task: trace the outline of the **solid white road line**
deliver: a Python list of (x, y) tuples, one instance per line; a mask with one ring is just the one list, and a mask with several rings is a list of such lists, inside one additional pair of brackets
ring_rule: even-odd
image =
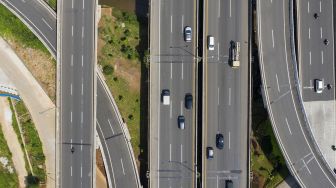
[(72, 0), (72, 10), (74, 7), (74, 0)]
[(125, 171), (122, 158), (119, 160), (121, 160), (121, 164), (123, 173), (125, 176)]
[(182, 15), (182, 20), (181, 18), (182, 26), (181, 24), (182, 28), (180, 29), (182, 29), (182, 33), (183, 33), (184, 27), (184, 15)]
[(276, 80), (278, 92), (280, 92), (280, 89), (279, 82), (277, 74), (274, 76), (276, 76)]
[(218, 61), (219, 61), (220, 53), (220, 48), (219, 47), (220, 47), (218, 42)]
[(48, 24), (44, 18), (42, 18), (42, 21), (52, 30), (54, 29)]
[(229, 141), (228, 143), (229, 143), (229, 150), (231, 148), (231, 144), (230, 143), (231, 143), (230, 139), (230, 135), (231, 135), (229, 131), (228, 135), (229, 139), (228, 137)]
[(171, 68), (170, 73), (170, 78), (172, 79), (173, 72), (172, 68), (173, 70), (172, 63), (171, 61), (170, 66), (170, 70)]
[(217, 98), (218, 102), (218, 106), (220, 104), (219, 97), (220, 88), (218, 86)]
[(323, 63), (324, 60), (323, 51), (321, 51), (321, 62), (323, 65), (324, 61)]
[(82, 38), (84, 38), (84, 27), (82, 27)]
[(229, 10), (230, 16), (231, 18), (231, 0), (229, 1), (230, 7), (230, 12)]
[(184, 75), (183, 77), (184, 74), (183, 73), (183, 62), (182, 60), (181, 67), (181, 79), (183, 80)]
[(309, 62), (311, 66), (311, 50), (309, 53)]
[(85, 8), (85, 0), (83, 0), (83, 11)]
[(229, 88), (229, 100), (228, 105), (231, 106), (231, 88)]
[(72, 97), (73, 90), (72, 83), (71, 85), (71, 93), (70, 91), (71, 95)]
[(70, 121), (72, 124), (72, 110), (70, 113)]
[(82, 179), (82, 173), (83, 175), (82, 171), (83, 173), (82, 169), (82, 165), (81, 167), (81, 171), (80, 175)]
[(171, 143), (169, 146), (169, 161), (171, 161)]
[(319, 10), (321, 14), (322, 11), (321, 4), (321, 0), (319, 3)]
[(183, 160), (183, 145), (181, 143), (180, 152), (181, 152), (180, 161), (182, 164)]
[(84, 62), (83, 58), (83, 54), (82, 57), (82, 68), (83, 66), (83, 60)]
[(83, 122), (83, 110), (81, 113), (81, 125)]
[(73, 26), (72, 24), (71, 34), (72, 32), (72, 36), (73, 38), (74, 28), (73, 30)]
[(83, 140), (81, 138), (81, 152), (83, 149)]
[(272, 28), (272, 43), (273, 49), (275, 47), (274, 38), (274, 30)]
[(70, 171), (71, 177), (73, 173), (72, 172), (72, 166), (70, 166)]
[(172, 99), (170, 102), (170, 106), (169, 104), (170, 108), (170, 118), (172, 118)]
[(308, 0), (307, 8), (308, 14), (310, 11), (310, 5)]
[(320, 27), (320, 38), (322, 39), (323, 38), (323, 34), (322, 27)]
[(83, 82), (82, 84), (81, 91), (81, 95), (83, 95)]
[(114, 131), (114, 130), (111, 124), (109, 119), (108, 118), (108, 123), (112, 131), (113, 135), (115, 134)]
[(73, 53), (71, 56), (71, 66), (73, 66)]
[(171, 28), (170, 26), (171, 30), (171, 34), (172, 32), (173, 22), (172, 24), (173, 20), (172, 15), (171, 16)]
[(308, 30), (309, 40), (311, 37), (310, 30), (310, 26)]
[(292, 135), (292, 133), (289, 125), (288, 120), (289, 119), (285, 118), (286, 124), (288, 128), (290, 135)]
[(220, 18), (220, 4), (221, 0), (219, 0), (218, 3), (218, 18)]

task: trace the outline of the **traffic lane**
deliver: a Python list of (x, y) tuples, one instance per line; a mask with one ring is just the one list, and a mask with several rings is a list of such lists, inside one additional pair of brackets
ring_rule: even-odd
[[(327, 85), (329, 83), (334, 85), (334, 77), (333, 60), (334, 56), (333, 49), (333, 29), (331, 26), (333, 25), (332, 16), (326, 16), (332, 14), (332, 3), (328, 1), (320, 2), (322, 1), (302, 1), (300, 9), (301, 35), (302, 40), (300, 40), (302, 48), (301, 63), (302, 72), (301, 73), (302, 77), (303, 97), (304, 101), (331, 100), (334, 98), (333, 94), (334, 87), (330, 91), (326, 90), (321, 94), (314, 93), (313, 83), (314, 85), (314, 79), (323, 79)], [(327, 39), (330, 41), (328, 46), (323, 44), (323, 39)], [(313, 15), (316, 12), (320, 17), (316, 20)]]
[[(52, 35), (57, 32), (56, 31), (56, 22), (52, 22), (51, 20), (55, 20), (55, 17), (47, 11), (40, 11), (44, 9), (45, 9), (42, 4), (36, 1), (22, 1), (16, 0), (12, 1), (6, 0), (1, 1), (1, 2), (13, 10), (31, 26), (43, 40), (53, 53), (54, 54), (56, 54), (56, 49), (53, 44), (56, 44), (56, 35)], [(35, 20), (39, 20), (33, 22), (32, 19)], [(40, 14), (36, 14), (37, 11)]]

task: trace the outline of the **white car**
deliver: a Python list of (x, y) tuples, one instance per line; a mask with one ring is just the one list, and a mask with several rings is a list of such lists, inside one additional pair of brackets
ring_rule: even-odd
[(184, 29), (184, 40), (187, 42), (191, 42), (192, 38), (192, 30), (190, 26), (186, 26)]
[(163, 105), (170, 105), (170, 91), (168, 89), (164, 89), (163, 91), (162, 89), (162, 94), (161, 94)]
[(215, 44), (215, 40), (213, 36), (209, 35), (207, 39), (208, 49), (209, 50), (214, 50)]
[(324, 88), (324, 84), (323, 80), (317, 79), (315, 79), (314, 88), (316, 93), (322, 93), (322, 92)]

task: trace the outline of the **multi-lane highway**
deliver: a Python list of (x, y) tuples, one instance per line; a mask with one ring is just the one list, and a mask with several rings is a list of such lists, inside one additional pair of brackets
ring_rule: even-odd
[(59, 114), (60, 142), (60, 164), (59, 187), (93, 187), (95, 182), (95, 175), (94, 171), (95, 163), (95, 116), (95, 74), (96, 59), (95, 38), (95, 15), (96, 1), (87, 1), (77, 0), (65, 1), (60, 0), (58, 3), (58, 30), (60, 38), (58, 44), (59, 50), (57, 54), (59, 75), (60, 85), (58, 85)]
[[(298, 26), (299, 39), (298, 41), (299, 51), (298, 55), (299, 59), (299, 70), (302, 83), (302, 92), (303, 100), (308, 102), (311, 101), (326, 101), (335, 99), (335, 86), (330, 89), (326, 89), (320, 95), (314, 91), (314, 80), (319, 79), (324, 80), (325, 86), (328, 84), (335, 85), (335, 80), (334, 43), (333, 10), (333, 0), (328, 0), (324, 1), (320, 0), (299, 0), (297, 9), (299, 17), (298, 22), (299, 28)], [(325, 38), (330, 42), (327, 46), (324, 42)], [(318, 15), (315, 19), (314, 14)]]
[[(151, 54), (150, 85), (151, 89), (150, 94), (150, 155), (150, 187), (195, 187), (195, 124), (195, 97), (196, 51), (196, 0), (187, 0), (181, 1), (177, 0), (167, 1), (151, 1)], [(161, 101), (161, 94), (163, 89), (170, 89), (170, 105), (163, 105)], [(184, 42), (183, 31), (186, 26), (192, 27), (192, 38), (191, 42)], [(192, 109), (186, 109), (185, 104), (185, 95), (190, 92), (193, 96), (193, 105)], [(185, 118), (185, 130), (179, 129), (177, 117), (182, 114)]]
[[(56, 50), (51, 50), (56, 48), (56, 14), (48, 8), (48, 6), (42, 4), (42, 8), (39, 1), (26, 1), (14, 0), (10, 1), (10, 5), (16, 8), (10, 8), (10, 10), (18, 16), (23, 21), (26, 19), (31, 21), (24, 22), (39, 38), (44, 44), (51, 43), (48, 48), (53, 56), (56, 57)], [(123, 152), (133, 150), (119, 136), (114, 138), (121, 141), (117, 144), (109, 139), (106, 141), (102, 134), (98, 134), (102, 144), (107, 164), (106, 164), (106, 170), (108, 175), (109, 185), (114, 180), (121, 185), (136, 185), (139, 180), (134, 161), (134, 156), (129, 152)], [(102, 79), (98, 79), (97, 91), (106, 91), (97, 96), (97, 114), (105, 114), (104, 119), (100, 119), (100, 115), (97, 115), (97, 122), (99, 122), (99, 127), (103, 130), (107, 130), (106, 134), (109, 135), (112, 130), (108, 131), (112, 125), (115, 130), (121, 130), (122, 124), (116, 118), (118, 117), (115, 107), (108, 105), (111, 105), (108, 92), (104, 89), (102, 87), (104, 81)], [(114, 175), (112, 171), (117, 172), (122, 172), (122, 166), (125, 169), (135, 169), (134, 173), (129, 172), (123, 176)], [(117, 157), (111, 157), (114, 153), (115, 150), (121, 152), (123, 164), (121, 167), (121, 159)], [(9, 8), (7, 1), (1, 1), (5, 5)], [(105, 120), (109, 118), (111, 125)], [(114, 166), (111, 164), (119, 164)], [(52, 177), (53, 181), (56, 177)], [(125, 175), (129, 178), (124, 178)]]
[[(204, 81), (204, 99), (203, 148), (203, 187), (225, 187), (225, 180), (232, 180), (235, 187), (248, 187), (248, 182), (248, 151), (248, 88), (248, 1), (244, 0), (233, 1), (229, 0), (222, 1), (212, 0), (210, 1), (205, 1), (204, 10), (204, 34), (203, 39), (204, 59)], [(234, 68), (229, 65), (230, 41), (240, 42), (240, 67)], [(216, 134), (219, 133), (224, 136), (224, 148), (220, 149), (216, 148)], [(215, 38), (215, 48), (211, 51), (207, 49), (207, 37), (210, 35)], [(214, 159), (206, 159), (206, 147), (212, 147), (214, 150)]]
[(335, 187), (336, 183), (332, 171), (323, 162), (316, 147), (314, 145), (314, 141), (307, 130), (308, 126), (304, 119), (304, 115), (300, 108), (298, 92), (295, 83), (294, 67), (293, 58), (291, 51), (290, 34), (289, 11), (289, 0), (279, 1), (258, 1), (257, 3), (257, 14), (260, 64), (263, 87), (263, 91), (265, 95), (265, 101), (274, 132), (287, 163), (289, 169), (299, 184), (303, 187)]

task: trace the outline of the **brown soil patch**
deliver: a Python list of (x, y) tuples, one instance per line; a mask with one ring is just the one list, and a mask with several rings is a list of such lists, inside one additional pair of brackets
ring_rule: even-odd
[(35, 49), (24, 47), (22, 45), (12, 41), (7, 41), (9, 44), (20, 58), (35, 78), (39, 83), (43, 89), (54, 103), (55, 103), (56, 83), (55, 84), (56, 76), (56, 64), (52, 56), (49, 56), (45, 53)]
[(140, 82), (141, 74), (139, 70), (140, 70), (140, 65), (135, 62), (125, 60), (117, 59), (119, 60), (114, 60), (116, 61), (112, 63), (114, 66), (115, 71), (114, 71), (116, 75), (121, 77), (127, 81), (131, 90), (134, 91), (139, 92), (140, 90)]
[(106, 178), (106, 174), (103, 160), (102, 155), (100, 151), (100, 149), (96, 149), (96, 164), (99, 169), (104, 175)]

